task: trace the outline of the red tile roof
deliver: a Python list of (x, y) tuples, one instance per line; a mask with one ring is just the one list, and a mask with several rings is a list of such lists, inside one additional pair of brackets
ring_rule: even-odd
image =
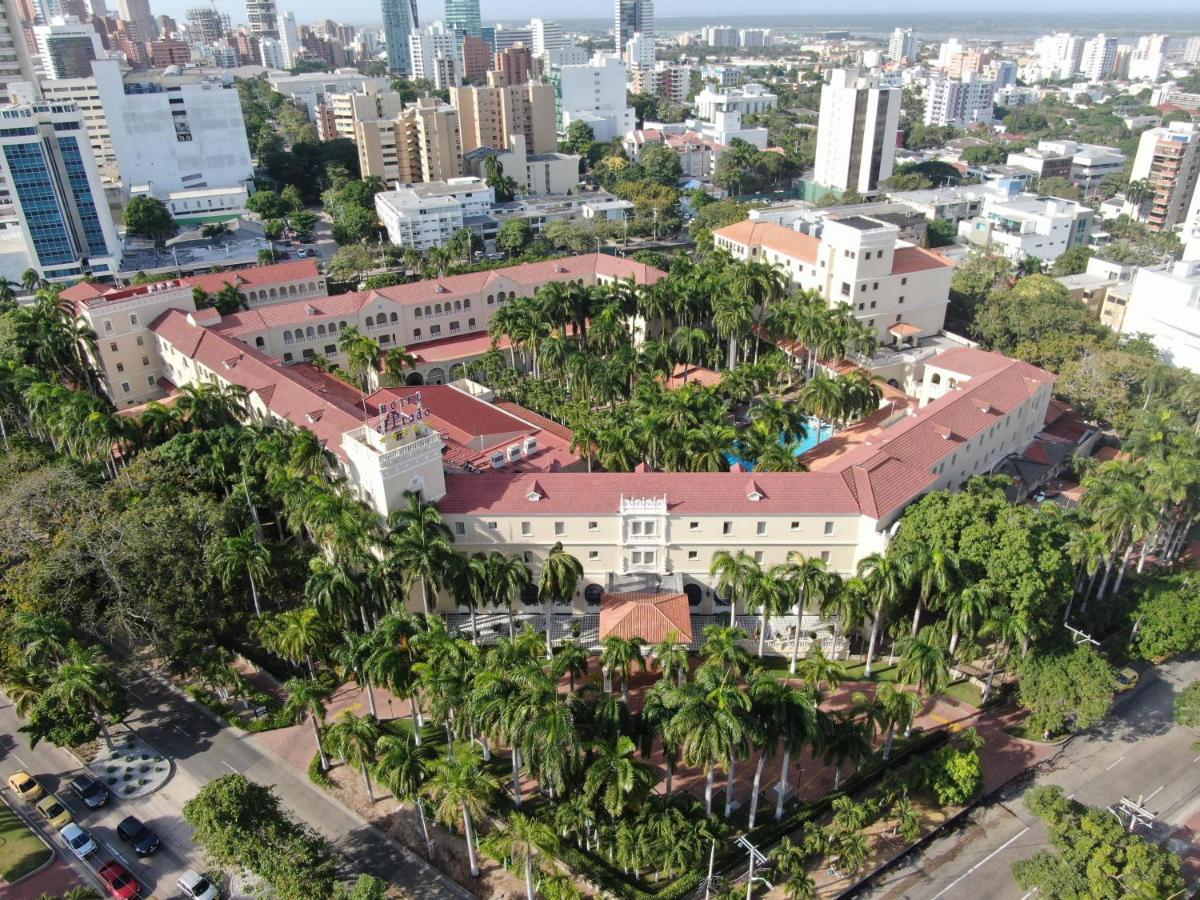
[(919, 247), (897, 247), (894, 252), (893, 263), (891, 274), (898, 275), (938, 268), (947, 268), (952, 265), (949, 260), (938, 254)]
[(305, 366), (286, 366), (235, 339), (196, 324), (186, 311), (170, 310), (159, 317), (151, 326), (151, 330), (183, 353), (229, 381), (258, 396), (274, 414), (314, 433), (331, 452), (344, 457), (341, 435), (362, 425), (367, 417), (356, 404), (353, 390), (329, 376)]
[(793, 258), (816, 264), (821, 243), (818, 239), (774, 223), (746, 220), (715, 230), (713, 234), (745, 246), (763, 246)]
[(676, 643), (690, 644), (693, 640), (689, 603), (685, 593), (607, 593), (602, 595), (599, 619), (599, 636), (601, 640), (611, 636), (630, 638), (638, 637), (650, 644), (657, 644), (673, 636)]
[[(727, 473), (553, 473), (533, 475), (514, 475), (503, 471), (477, 475), (447, 476), (447, 496), (438, 502), (442, 513), (452, 515), (510, 514), (616, 514), (622, 497), (666, 497), (673, 515), (713, 515), (737, 513), (783, 516), (808, 511), (840, 515), (857, 515), (859, 505), (839, 473), (755, 473), (755, 479), (766, 496), (756, 501), (749, 498), (744, 477), (732, 477)], [(530, 487), (536, 478), (546, 490), (540, 501), (529, 501)]]
[(223, 288), (226, 283), (247, 287), (266, 286), (312, 278), (321, 278), (317, 259), (309, 258), (300, 260), (282, 262), (270, 265), (187, 276), (181, 280), (191, 287), (200, 287), (207, 291), (215, 293)]
[(316, 298), (269, 305), (224, 316), (214, 328), (227, 336), (235, 337), (262, 332), (274, 327), (282, 327), (312, 321), (325, 321), (356, 314), (372, 297), (370, 292), (340, 294), (333, 297)]
[(970, 378), (998, 371), (1010, 365), (1013, 360), (999, 353), (970, 348), (957, 348), (941, 352), (926, 364), (936, 368), (952, 372)]

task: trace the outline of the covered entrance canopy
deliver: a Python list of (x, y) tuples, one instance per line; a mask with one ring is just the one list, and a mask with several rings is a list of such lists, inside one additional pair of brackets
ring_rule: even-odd
[(602, 596), (599, 620), (599, 640), (614, 636), (628, 639), (637, 637), (650, 644), (659, 643), (673, 636), (676, 643), (690, 644), (693, 639), (688, 599), (686, 593), (636, 593), (606, 593)]

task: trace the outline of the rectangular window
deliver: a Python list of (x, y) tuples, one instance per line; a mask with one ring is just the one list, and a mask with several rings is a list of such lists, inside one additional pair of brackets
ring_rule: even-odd
[(907, 278), (902, 276), (901, 281), (901, 285), (906, 285), (907, 283)]
[(594, 521), (589, 521), (587, 525), (588, 531), (594, 531), (598, 530), (598, 522)]
[(765, 535), (767, 531), (767, 523), (764, 521), (758, 521), (756, 524), (756, 535)]
[(465, 526), (463, 522), (456, 522), (454, 528), (455, 526), (455, 533), (460, 536), (465, 534)]
[(138, 346), (143, 346), (144, 344), (144, 340), (142, 336), (138, 336), (136, 340)]
[(697, 521), (689, 521), (689, 531), (695, 532), (700, 530), (700, 523)]
[(824, 535), (834, 535), (834, 521), (826, 521), (824, 524)]
[(901, 305), (904, 303), (905, 299), (903, 295), (900, 295), (898, 299), (898, 303)]
[(496, 530), (498, 526), (496, 521), (490, 521), (486, 523), (489, 530)]
[(523, 551), (523, 558), (525, 563), (530, 564), (533, 562), (533, 555), (532, 551)]
[(129, 314), (129, 320), (131, 325), (138, 325), (138, 318), (136, 314)]
[(733, 523), (730, 521), (723, 522), (722, 531), (723, 535), (731, 535), (733, 528)]
[(870, 303), (870, 307), (871, 309), (875, 309), (877, 304), (877, 301), (871, 301)]
[(121, 386), (123, 393), (131, 393), (131, 388), (129, 383), (122, 383)]
[(897, 314), (895, 318), (895, 322), (899, 322), (903, 319), (901, 314)]
[(800, 528), (800, 521), (792, 521), (790, 524), (790, 531), (798, 531)]
[(589, 550), (588, 553), (588, 560), (597, 560), (599, 557), (599, 552), (596, 550)]
[(143, 356), (142, 359), (142, 364), (143, 366), (147, 366), (149, 365), (149, 361), (148, 357)]
[(110, 351), (115, 353), (118, 349), (118, 345), (115, 343), (110, 343)]
[(694, 550), (689, 550), (687, 553), (687, 558), (690, 560), (694, 560), (698, 559), (698, 551)]
[(147, 378), (148, 386), (153, 387), (156, 382), (155, 376), (148, 376)]
[(764, 560), (764, 555), (763, 551), (754, 551), (754, 558), (755, 562), (761, 564)]
[(523, 521), (520, 526), (521, 530), (521, 534), (524, 536), (528, 536), (532, 534), (531, 522)]
[(820, 557), (823, 562), (829, 562), (831, 556), (830, 551), (821, 551)]
[(554, 522), (554, 534), (561, 537), (565, 532), (565, 522)]
[(124, 367), (123, 363), (117, 363), (116, 367), (116, 371), (119, 373), (123, 373), (124, 371)]
[(104, 329), (103, 329), (105, 333), (111, 333), (113, 329), (112, 328), (112, 324), (111, 320), (105, 320), (104, 323)]
[(413, 338), (418, 339), (422, 337), (422, 333), (420, 328), (413, 328)]

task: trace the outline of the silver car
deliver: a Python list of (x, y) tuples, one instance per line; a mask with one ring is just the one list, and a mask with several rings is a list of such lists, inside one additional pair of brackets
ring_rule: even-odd
[(184, 897), (196, 900), (219, 900), (220, 892), (206, 876), (189, 869), (178, 879), (177, 884)]
[(64, 826), (60, 832), (62, 838), (78, 858), (83, 859), (95, 852), (97, 848), (97, 844), (90, 834), (78, 825), (72, 822)]

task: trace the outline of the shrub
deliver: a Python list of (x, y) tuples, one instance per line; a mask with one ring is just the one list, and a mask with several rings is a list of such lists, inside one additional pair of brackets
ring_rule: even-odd
[(333, 787), (333, 783), (321, 768), (321, 761), (319, 753), (314, 753), (307, 769), (307, 775), (311, 782), (322, 788), (328, 789)]

